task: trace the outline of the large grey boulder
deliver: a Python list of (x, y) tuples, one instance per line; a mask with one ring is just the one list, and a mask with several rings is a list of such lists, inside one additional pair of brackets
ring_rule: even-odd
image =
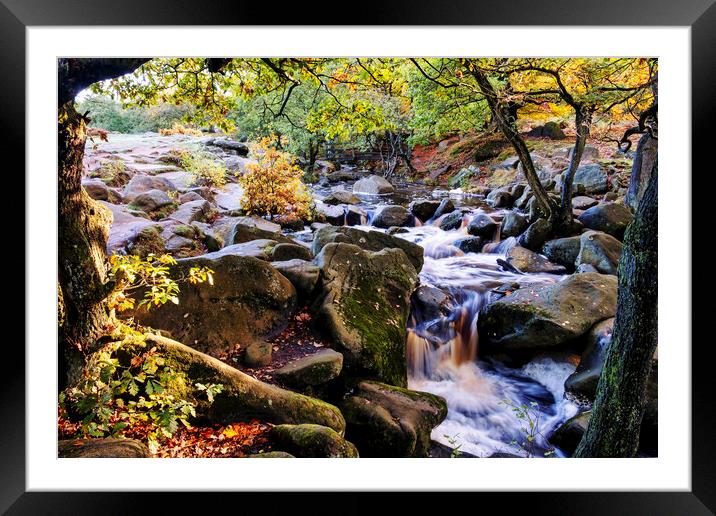
[(277, 242), (296, 243), (292, 239), (283, 235), (280, 226), (260, 218), (248, 217), (228, 217), (218, 221), (211, 227), (226, 245), (238, 244), (260, 239), (269, 239)]
[(523, 234), (518, 237), (518, 244), (523, 247), (536, 252), (540, 250), (550, 235), (552, 228), (550, 224), (546, 219), (539, 218), (531, 224)]
[(545, 257), (539, 254), (519, 246), (515, 246), (508, 251), (506, 257), (508, 263), (522, 272), (531, 273), (545, 273), (562, 274), (566, 273), (566, 268), (562, 265), (556, 264), (551, 262)]
[(580, 236), (574, 236), (550, 240), (545, 243), (542, 248), (542, 253), (551, 261), (555, 263), (560, 264), (572, 271), (575, 267), (575, 263), (581, 247), (581, 241)]
[(607, 233), (620, 240), (623, 239), (626, 228), (634, 218), (629, 208), (623, 204), (619, 203), (606, 203), (589, 208), (580, 215), (579, 220), (586, 228)]
[(130, 204), (130, 208), (143, 211), (147, 213), (154, 211), (165, 206), (169, 205), (173, 202), (169, 197), (166, 192), (157, 189), (153, 189), (137, 195)]
[(386, 229), (394, 226), (403, 227), (411, 227), (415, 225), (415, 217), (405, 208), (398, 205), (386, 205), (378, 208), (373, 218), (372, 223), (373, 226)]
[(371, 381), (364, 381), (359, 383), (355, 392), (341, 404), (341, 410), (346, 420), (346, 438), (355, 443), (362, 457), (427, 457), (431, 446), (430, 435), (432, 430), (442, 422), (447, 415), (447, 404), (443, 398), (429, 393), (419, 392)]
[(493, 240), (498, 224), (492, 217), (484, 213), (477, 213), (468, 224), (467, 229), (468, 234), (475, 236), (479, 236), (489, 241)]
[(217, 354), (231, 350), (239, 343), (243, 346), (276, 333), (285, 327), (288, 316), (294, 310), (296, 303), (296, 292), (291, 282), (267, 262), (253, 257), (216, 253), (202, 256), (178, 260), (171, 273), (178, 277), (187, 276), (192, 267), (208, 267), (213, 270), (214, 284), (204, 283), (196, 284), (182, 283), (178, 304), (170, 303), (149, 309), (139, 308), (134, 312), (135, 321), (140, 324), (167, 331), (174, 338), (182, 341), (198, 350), (213, 354)]
[(380, 195), (393, 193), (395, 190), (394, 186), (381, 176), (372, 175), (368, 177), (358, 180), (353, 186), (353, 192), (359, 194), (367, 194)]
[(563, 280), (545, 286), (522, 288), (494, 302), (483, 309), (478, 320), (478, 326), (482, 349), (487, 351), (534, 350), (559, 347), (585, 334), (595, 323), (615, 315), (616, 305), (617, 280), (615, 276), (592, 273), (570, 275)]
[(331, 339), (332, 346), (343, 354), (347, 376), (373, 378), (396, 385), (405, 386), (407, 382), (406, 349), (406, 327), (410, 306), (410, 296), (418, 281), (416, 270), (402, 250), (393, 248), (375, 252), (365, 251), (356, 245), (344, 243), (330, 243), (325, 245), (314, 261), (321, 269), (323, 280), (323, 291), (313, 307), (319, 325), (324, 329)]
[(299, 259), (293, 259), (285, 261), (274, 261), (270, 264), (289, 280), (296, 290), (299, 301), (304, 301), (310, 299), (318, 283), (320, 276), (320, 270), (314, 263)]
[(403, 251), (418, 272), (422, 269), (424, 260), (422, 247), (407, 240), (377, 231), (364, 231), (356, 228), (346, 227), (337, 227), (325, 226), (316, 231), (312, 245), (312, 252), (316, 257), (327, 243), (336, 243), (341, 242), (353, 244), (367, 251), (379, 251), (390, 248), (396, 248)]
[(465, 214), (460, 210), (456, 210), (444, 216), (440, 222), (439, 228), (445, 231), (449, 231), (461, 228), (463, 224), (465, 218)]
[(160, 176), (151, 176), (140, 174), (136, 174), (129, 181), (122, 192), (122, 196), (125, 202), (132, 203), (137, 196), (151, 190), (160, 190), (164, 192), (177, 191), (175, 184), (168, 179)]
[(315, 202), (315, 211), (329, 224), (336, 226), (340, 226), (344, 224), (345, 220), (345, 212), (343, 206), (327, 204), (319, 202)]
[(352, 205), (359, 204), (361, 201), (357, 196), (350, 192), (343, 190), (338, 189), (331, 192), (327, 197), (323, 199), (323, 204), (334, 205), (345, 204)]
[(418, 199), (420, 200), (415, 200), (410, 203), (408, 208), (412, 214), (422, 222), (426, 222), (432, 218), (440, 205), (441, 201), (430, 199)]
[(582, 164), (578, 167), (574, 177), (573, 184), (576, 192), (583, 189), (586, 194), (601, 194), (606, 192), (609, 188), (607, 171), (600, 165), (596, 163)]
[(96, 200), (105, 200), (105, 201), (109, 199), (109, 188), (102, 180), (98, 179), (82, 179), (82, 186), (90, 197)]
[(598, 231), (587, 231), (580, 236), (580, 250), (575, 262), (576, 267), (585, 264), (592, 265), (599, 273), (616, 275), (623, 246), (621, 242), (612, 236)]
[(274, 377), (284, 384), (291, 387), (300, 388), (313, 387), (322, 385), (338, 377), (343, 367), (343, 355), (331, 349), (323, 349), (313, 354), (298, 359), (282, 367), (274, 372)]
[(188, 225), (196, 221), (201, 222), (205, 222), (212, 213), (212, 205), (204, 199), (200, 198), (198, 199), (181, 204), (178, 209), (171, 214), (170, 218), (184, 224)]
[(313, 255), (307, 247), (299, 244), (283, 243), (278, 243), (273, 249), (271, 256), (271, 261), (286, 261), (296, 259), (305, 260), (309, 261), (313, 259)]
[(502, 239), (518, 236), (528, 228), (529, 223), (525, 217), (518, 213), (513, 211), (509, 211), (504, 216), (501, 222), (500, 234)]

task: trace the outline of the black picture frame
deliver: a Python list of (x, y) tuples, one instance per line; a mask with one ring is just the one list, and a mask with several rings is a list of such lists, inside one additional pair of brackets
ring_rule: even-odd
[[(117, 4), (85, 0), (0, 0), (0, 69), (4, 74), (0, 86), (1, 140), (20, 162), (15, 170), (24, 170), (25, 107), (28, 100), (25, 93), (25, 31), (28, 26), (99, 25), (244, 25), (253, 24), (408, 25), (629, 26), (691, 26), (692, 114), (692, 142), (693, 170), (697, 170), (697, 163), (714, 167), (710, 157), (713, 144), (712, 120), (716, 103), (716, 7), (713, 0), (631, 0), (547, 0), (537, 3), (526, 0), (461, 0), (445, 2), (365, 0), (341, 15), (337, 3), (278, 3), (171, 0), (124, 0)], [(500, 501), (511, 509), (528, 510), (530, 514), (716, 514), (716, 459), (715, 446), (716, 412), (712, 398), (716, 390), (711, 339), (694, 342), (692, 349), (692, 488), (691, 492), (475, 493), (467, 507)], [(188, 509), (191, 502), (211, 497), (210, 505), (216, 508), (241, 500), (235, 511), (264, 510), (265, 495), (205, 493), (201, 497), (191, 493), (129, 493), (25, 492), (25, 354), (21, 346), (8, 340), (3, 354), (5, 365), (1, 381), (0, 466), (0, 510), (9, 514), (135, 514), (151, 511), (152, 501), (160, 500), (163, 513)], [(294, 509), (308, 503), (317, 512), (322, 512), (313, 493), (290, 493), (278, 499), (271, 494), (270, 513)], [(377, 506), (372, 494), (347, 493), (338, 512), (370, 512)], [(456, 510), (451, 494), (433, 495), (423, 493), (411, 496), (425, 510)], [(705, 321), (709, 303), (698, 303), (692, 293), (692, 322)], [(692, 216), (692, 235), (703, 234), (708, 218)], [(27, 195), (13, 195), (10, 201), (14, 214), (25, 213), (20, 205)], [(11, 260), (19, 270), (25, 247), (18, 244)], [(14, 192), (25, 192), (24, 181), (20, 180)], [(700, 179), (698, 191), (707, 191)], [(689, 345), (688, 341), (669, 345)]]

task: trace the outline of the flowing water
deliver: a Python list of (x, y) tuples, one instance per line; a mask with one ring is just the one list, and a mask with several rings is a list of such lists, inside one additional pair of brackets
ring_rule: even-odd
[[(435, 318), (422, 313), (420, 306), (414, 302), (409, 323), (407, 349), (410, 388), (439, 395), (448, 401), (447, 419), (433, 431), (432, 439), (450, 446), (460, 445), (460, 451), (485, 458), (496, 453), (541, 456), (550, 447), (546, 439), (557, 426), (577, 413), (578, 405), (564, 398), (564, 381), (575, 369), (575, 359), (569, 355), (552, 353), (534, 358), (525, 364), (509, 366), (496, 358), (478, 359), (479, 343), (477, 321), (481, 308), (500, 296), (492, 290), (504, 284), (518, 283), (521, 288), (546, 284), (561, 280), (560, 276), (549, 274), (517, 274), (503, 271), (496, 263), (516, 242), (513, 237), (500, 242), (498, 231), (493, 242), (485, 245), (482, 253), (464, 253), (453, 244), (456, 240), (468, 236), (466, 226), (470, 219), (479, 212), (488, 212), (499, 222), (504, 212), (492, 210), (477, 197), (453, 198), (457, 207), (471, 209), (465, 215), (462, 228), (445, 232), (438, 227), (440, 220), (432, 221), (397, 235), (424, 247), (425, 264), (420, 274), (421, 284), (438, 288), (452, 297), (453, 302), (447, 313)], [(405, 204), (413, 198), (431, 196), (431, 192), (413, 188), (399, 190), (391, 197), (361, 196), (362, 206), (368, 212), (367, 223), (378, 204)], [(529, 414), (535, 421), (537, 431), (529, 452), (514, 443), (525, 442), (527, 424), (513, 408), (522, 405), (529, 407)]]

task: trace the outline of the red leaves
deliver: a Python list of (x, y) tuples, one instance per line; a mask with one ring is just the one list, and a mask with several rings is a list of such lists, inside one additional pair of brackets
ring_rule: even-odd
[(175, 433), (173, 437), (162, 442), (160, 448), (155, 457), (168, 458), (186, 457), (201, 458), (244, 457), (267, 447), (268, 441), (267, 434), (271, 426), (254, 420), (249, 423), (234, 423), (224, 426), (181, 428)]

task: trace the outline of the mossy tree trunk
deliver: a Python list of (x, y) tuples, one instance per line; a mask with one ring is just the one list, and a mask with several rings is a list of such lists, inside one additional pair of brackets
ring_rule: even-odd
[(112, 218), (109, 210), (90, 198), (81, 186), (87, 119), (75, 110), (74, 97), (86, 87), (98, 81), (111, 78), (131, 72), (143, 63), (146, 59), (59, 59), (58, 64), (59, 103), (58, 116), (58, 281), (61, 320), (59, 326), (60, 382), (64, 383), (76, 376), (83, 364), (83, 354), (92, 351), (110, 320), (104, 301), (112, 287), (107, 281), (106, 268), (106, 245)]
[(657, 344), (657, 236), (658, 214), (657, 205), (658, 183), (657, 177), (658, 161), (654, 163), (648, 186), (638, 208), (635, 218), (627, 229), (618, 272), (619, 276), (617, 310), (612, 340), (607, 352), (606, 361), (598, 383), (597, 394), (588, 428), (573, 457), (634, 457), (638, 449), (640, 428), (644, 412), (647, 385), (652, 366), (652, 360)]

